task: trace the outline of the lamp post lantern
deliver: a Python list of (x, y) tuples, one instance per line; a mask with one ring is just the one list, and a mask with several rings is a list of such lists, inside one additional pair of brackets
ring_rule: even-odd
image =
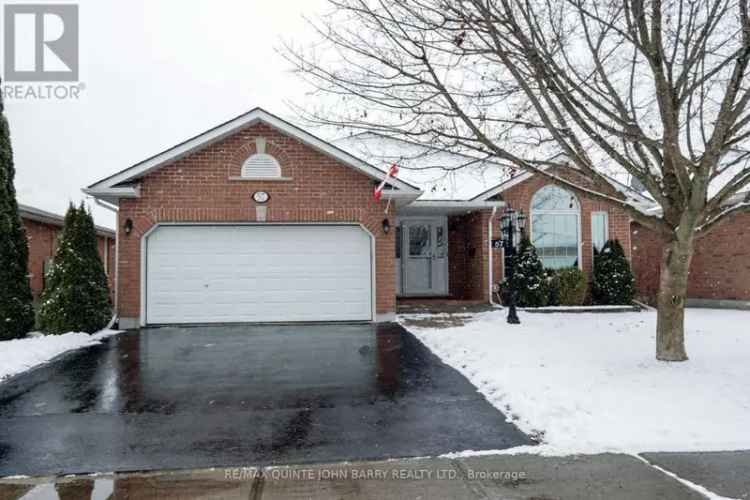
[(516, 309), (517, 291), (512, 283), (515, 270), (515, 260), (517, 252), (518, 244), (523, 237), (525, 229), (526, 217), (522, 210), (516, 211), (509, 205), (501, 217), (501, 233), (502, 241), (505, 257), (505, 275), (511, 285), (507, 295), (508, 301), (508, 309), (507, 322), (510, 324), (520, 324)]

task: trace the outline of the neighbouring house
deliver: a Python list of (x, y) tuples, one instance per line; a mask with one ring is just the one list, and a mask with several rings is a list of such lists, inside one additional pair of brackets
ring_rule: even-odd
[[(608, 239), (619, 239), (631, 259), (631, 221), (618, 207), (573, 194), (525, 172), (510, 178), (499, 164), (370, 134), (360, 134), (329, 143), (258, 107), (92, 185), (83, 191), (117, 208), (118, 263), (115, 301), (122, 328), (177, 323), (320, 321), (382, 321), (394, 319), (398, 299), (436, 297), (485, 302), (493, 301), (493, 284), (503, 280), (503, 251), (492, 244), (500, 236), (500, 215), (509, 205), (528, 214), (528, 232), (547, 267), (577, 266), (590, 274), (594, 248)], [(652, 206), (648, 198), (613, 180), (611, 193), (646, 208)], [(388, 179), (380, 201), (372, 195), (392, 161), (402, 167), (397, 177)]]
[[(45, 275), (51, 264), (55, 254), (60, 233), (64, 224), (64, 217), (50, 212), (26, 205), (19, 204), (19, 211), (27, 236), (29, 249), (28, 270), (34, 300), (38, 299), (45, 286)], [(96, 226), (99, 253), (110, 283), (110, 289), (113, 284), (113, 273), (115, 262), (115, 231), (106, 227)]]
[[(714, 306), (750, 309), (750, 213), (736, 215), (720, 225), (704, 238), (697, 239), (688, 279), (688, 294), (687, 305), (692, 306)], [(644, 301), (655, 304), (659, 285), (663, 243), (658, 235), (634, 222), (632, 223), (633, 267), (635, 272), (638, 294)], [(750, 191), (736, 195), (741, 199), (733, 199), (729, 202), (734, 204), (740, 201), (750, 202)]]

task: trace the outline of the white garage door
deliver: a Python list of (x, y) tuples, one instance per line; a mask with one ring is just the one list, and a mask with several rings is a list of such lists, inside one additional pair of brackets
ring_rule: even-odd
[(270, 225), (266, 226), (195, 225), (191, 226), (159, 226), (146, 239), (146, 322), (150, 324), (181, 323), (322, 321), (372, 320), (371, 240), (368, 234), (358, 226), (334, 225)]

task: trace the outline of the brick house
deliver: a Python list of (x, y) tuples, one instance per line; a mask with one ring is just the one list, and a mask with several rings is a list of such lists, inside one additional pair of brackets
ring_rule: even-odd
[[(528, 231), (548, 267), (577, 266), (590, 273), (594, 246), (616, 237), (630, 249), (629, 219), (620, 209), (573, 194), (526, 173), (507, 180), (498, 165), (436, 150), (418, 152), (410, 160), (415, 145), (371, 136), (356, 136), (329, 143), (259, 108), (255, 109), (87, 187), (84, 191), (117, 209), (118, 262), (115, 300), (122, 328), (151, 324), (265, 321), (383, 321), (393, 319), (398, 298), (439, 297), (488, 302), (493, 301), (493, 285), (502, 279), (503, 253), (491, 243), (500, 235), (500, 213), (509, 205), (530, 215)], [(382, 153), (393, 149), (401, 166), (418, 158), (440, 168), (403, 168), (397, 178), (389, 178), (381, 200), (375, 201), (372, 190), (383, 180), (387, 153), (374, 162), (367, 153), (368, 147)], [(456, 162), (472, 162), (471, 169), (445, 169)]]
[[(718, 226), (705, 238), (697, 240), (688, 278), (688, 294), (687, 305), (694, 306), (726, 307), (750, 309), (750, 226), (750, 214), (738, 214)], [(648, 303), (655, 304), (658, 291), (663, 243), (656, 233), (634, 222), (631, 229), (632, 233), (631, 238), (633, 250), (632, 266), (634, 270), (639, 297)], [(750, 196), (747, 192), (742, 197)]]
[[(27, 236), (29, 249), (28, 271), (33, 295), (36, 301), (44, 288), (45, 273), (53, 258), (57, 247), (59, 236), (64, 224), (64, 217), (59, 215), (26, 205), (19, 204), (19, 212)], [(99, 252), (112, 289), (113, 282), (112, 278), (115, 262), (115, 232), (108, 228), (96, 226)]]
[[(507, 205), (531, 215), (528, 234), (538, 249), (547, 267), (577, 265), (589, 276), (593, 270), (593, 247), (602, 245), (607, 239), (619, 239), (631, 264), (636, 279), (637, 299), (655, 305), (659, 282), (663, 243), (654, 232), (641, 226), (615, 205), (567, 193), (568, 206), (545, 212), (534, 206), (534, 199), (549, 189), (549, 182), (540, 176), (525, 173), (509, 179), (484, 175), (484, 184), (494, 185), (478, 194), (477, 178), (458, 172), (449, 181), (435, 182), (440, 175), (423, 173), (431, 168), (443, 171), (457, 167), (461, 164), (444, 152), (429, 154), (404, 141), (378, 139), (371, 134), (360, 134), (336, 143), (346, 145), (360, 155), (372, 156), (375, 163), (383, 152), (393, 162), (417, 160), (418, 173), (407, 173), (406, 180), (423, 187), (426, 192), (420, 198), (452, 198), (456, 193), (441, 184), (461, 184), (459, 196), (490, 201), (504, 201)], [(750, 214), (740, 214), (718, 227), (706, 238), (697, 241), (689, 277), (688, 305), (750, 308), (750, 224)], [(465, 266), (467, 253), (456, 249), (468, 238), (466, 233), (450, 231), (449, 296), (453, 298), (480, 298), (474, 293), (467, 293)], [(553, 227), (559, 222), (570, 221), (568, 248), (562, 262), (554, 254), (559, 252), (561, 244), (548, 245), (549, 232), (560, 238), (559, 230), (537, 231), (533, 220), (541, 217), (552, 221)], [(650, 214), (657, 208), (653, 200), (630, 187), (610, 178), (613, 191), (608, 194), (628, 200), (633, 205)], [(494, 249), (494, 278), (502, 278), (502, 253)], [(467, 228), (472, 224), (453, 224), (461, 220), (459, 216), (449, 217), (449, 227)], [(750, 201), (750, 191), (739, 195), (741, 199), (730, 202)], [(585, 178), (574, 179), (580, 186), (589, 187)], [(490, 163), (486, 170), (499, 172), (498, 166)], [(493, 238), (498, 237), (498, 225), (493, 225)], [(549, 245), (554, 249), (551, 256)]]

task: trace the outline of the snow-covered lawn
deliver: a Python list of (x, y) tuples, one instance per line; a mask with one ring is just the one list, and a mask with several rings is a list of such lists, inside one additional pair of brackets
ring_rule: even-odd
[(31, 335), (27, 338), (7, 341), (0, 341), (0, 381), (8, 377), (24, 371), (43, 363), (67, 351), (101, 343), (101, 339), (121, 332), (119, 331), (106, 329), (91, 335), (79, 332), (71, 332), (60, 335)]
[(654, 312), (626, 313), (520, 313), (521, 325), (507, 325), (504, 310), (466, 315), (406, 315), (399, 317), (403, 324), (447, 363), (462, 372), (490, 402), (503, 411), (525, 432), (542, 436), (548, 451), (555, 453), (617, 451), (630, 452), (750, 449), (750, 312), (721, 310), (689, 309), (686, 320), (686, 342), (690, 361), (682, 363), (661, 363), (654, 359), (656, 316)]

